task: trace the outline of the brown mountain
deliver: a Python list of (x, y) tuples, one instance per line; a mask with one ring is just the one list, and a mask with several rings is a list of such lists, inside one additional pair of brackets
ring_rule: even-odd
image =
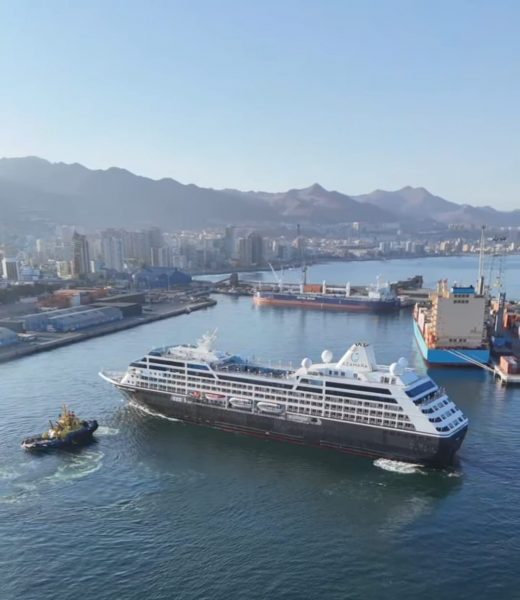
[(353, 197), (356, 201), (378, 207), (391, 212), (396, 215), (398, 219), (411, 218), (416, 220), (429, 219), (445, 224), (464, 224), (480, 226), (484, 224), (498, 226), (520, 226), (520, 210), (508, 211), (499, 211), (489, 206), (477, 207), (465, 204), (458, 204), (434, 195), (424, 188), (415, 188), (408, 186), (396, 191), (376, 190), (372, 193)]

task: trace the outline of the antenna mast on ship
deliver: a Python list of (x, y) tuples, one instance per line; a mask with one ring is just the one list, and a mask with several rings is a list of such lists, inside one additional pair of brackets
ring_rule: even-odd
[(484, 277), (483, 272), (484, 264), (484, 243), (485, 225), (483, 225), (481, 229), (480, 249), (479, 256), (479, 267), (478, 274), (477, 291), (478, 295), (484, 295)]
[(301, 269), (302, 267), (302, 285), (306, 287), (307, 281), (307, 266), (305, 261), (304, 242), (303, 238), (301, 235), (301, 231), (300, 224), (297, 224), (297, 241), (299, 250)]

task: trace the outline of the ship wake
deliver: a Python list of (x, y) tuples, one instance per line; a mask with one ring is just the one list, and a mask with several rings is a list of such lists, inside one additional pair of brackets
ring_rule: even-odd
[(409, 463), (395, 460), (380, 458), (375, 460), (373, 464), (377, 467), (383, 470), (395, 473), (402, 474), (424, 474), (424, 471), (422, 471), (422, 465), (419, 464)]
[(158, 412), (156, 412), (134, 400), (132, 400), (128, 403), (133, 407), (153, 417), (157, 417), (173, 422), (181, 422), (180, 420), (175, 418), (166, 416)]

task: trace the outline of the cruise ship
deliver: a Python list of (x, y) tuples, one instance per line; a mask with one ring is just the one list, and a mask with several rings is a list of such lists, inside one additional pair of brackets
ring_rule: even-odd
[(449, 398), (429, 377), (417, 374), (403, 357), (389, 366), (377, 365), (372, 346), (366, 343), (355, 343), (336, 361), (331, 351), (323, 350), (320, 363), (304, 357), (299, 368), (268, 366), (213, 349), (216, 334), (204, 335), (197, 345), (180, 345), (155, 349), (131, 364), (126, 372), (101, 371), (100, 375), (121, 391), (124, 396), (160, 414), (191, 423), (260, 438), (330, 449), (377, 458), (382, 457), (403, 461), (436, 466), (449, 464), (462, 443), (468, 427), (468, 420)]
[(490, 350), (487, 337), (486, 318), (486, 296), (482, 293), (478, 293), (473, 286), (449, 286), (447, 280), (442, 280), (437, 283), (437, 287), (430, 295), (427, 306), (416, 305), (413, 318), (414, 334), (424, 360), (430, 364), (461, 366), (479, 366), (490, 361)]

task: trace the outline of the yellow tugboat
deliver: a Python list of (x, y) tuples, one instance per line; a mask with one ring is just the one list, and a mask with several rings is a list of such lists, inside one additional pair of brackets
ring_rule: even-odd
[(96, 420), (81, 420), (64, 404), (60, 415), (55, 423), (49, 421), (50, 425), (49, 429), (40, 435), (32, 436), (23, 440), (22, 447), (28, 450), (44, 450), (54, 448), (64, 448), (83, 445), (90, 441), (94, 432), (98, 428), (98, 424)]

